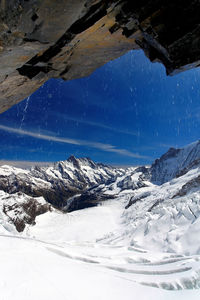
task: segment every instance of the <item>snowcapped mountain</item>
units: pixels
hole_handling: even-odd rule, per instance
[[[200,142],[198,141],[181,149],[171,149],[149,167],[116,168],[96,163],[87,158],[78,159],[72,156],[66,161],[56,163],[48,167],[37,167],[27,170],[6,166],[0,167],[0,261],[3,277],[0,273],[1,285],[1,295],[7,300],[15,299],[25,300],[28,296],[30,300],[54,299],[58,293],[60,300],[65,300],[67,295],[70,299],[97,300],[106,299],[113,300],[132,299],[134,293],[142,300],[151,300],[155,299],[174,300],[179,298],[195,300],[199,299],[200,273]],[[44,292],[44,285],[49,287]],[[42,282],[38,279],[42,277]]]
[[[48,202],[58,208],[61,208],[67,205],[68,200],[76,195],[81,194],[93,186],[108,183],[115,181],[117,176],[121,176],[125,174],[125,170],[108,166],[94,162],[88,158],[82,158],[78,159],[72,156],[67,160],[56,163],[52,166],[46,167],[37,167],[37,166],[29,171],[9,166],[0,166],[0,189],[7,193],[12,193],[22,192],[29,196],[36,197],[42,196]]]
[[[144,206],[147,208],[148,199],[156,199],[151,206],[154,207],[163,202],[167,198],[173,198],[187,195],[191,190],[198,189],[200,174],[198,174],[200,163],[200,140],[180,149],[170,148],[161,158],[156,160],[149,169],[146,167],[118,168],[94,162],[88,158],[76,158],[72,156],[65,161],[58,162],[51,166],[47,167],[41,167],[37,166],[29,170],[22,169],[10,166],[0,166],[0,190],[9,195],[19,195],[16,193],[22,193],[26,197],[34,199],[40,197],[55,208],[60,209],[65,212],[70,212],[76,210],[99,205],[103,201],[120,197],[126,194],[129,199],[125,206],[127,209],[134,204],[137,208],[136,202],[140,201],[144,201]],[[173,186],[170,180],[178,177],[187,179],[178,181],[176,191],[173,196],[169,192]],[[170,181],[170,189],[162,194],[158,194],[163,190],[157,186]],[[197,170],[192,180],[189,175],[191,170]],[[141,211],[142,215],[145,210],[144,208]]]
[[[171,148],[162,156],[153,163],[150,170],[151,177],[151,181],[155,183],[156,184],[162,184],[176,177],[184,174],[188,171],[193,168],[195,168],[200,165],[200,141],[193,142],[195,143],[190,144],[183,148],[179,149]]]

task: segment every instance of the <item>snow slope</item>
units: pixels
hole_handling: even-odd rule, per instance
[[[126,195],[126,198],[128,203],[127,208],[123,214],[123,221],[125,229],[122,235],[120,232],[118,239],[120,240],[123,238],[129,241],[130,244],[139,246],[149,250],[174,253],[182,255],[200,255],[200,240],[198,232],[200,231],[200,193],[199,189],[200,175],[200,169],[198,168],[190,171],[181,177],[172,180],[160,186],[151,186],[143,188]],[[116,236],[113,237],[116,241]]]
[[[65,213],[54,209],[35,217],[36,226],[26,225],[24,232],[19,233],[5,214],[3,208],[7,201],[10,206],[30,201],[30,197],[22,193],[10,195],[0,191],[0,299],[7,300],[35,300],[54,299],[65,300],[69,299],[84,300],[130,300],[137,298],[144,300],[156,300],[199,299],[200,277],[200,176],[200,167],[198,163],[198,142],[188,146],[184,150],[172,151],[164,156],[160,165],[160,175],[162,179],[172,178],[163,184],[156,185],[148,180],[149,170],[145,168],[132,168],[124,170],[105,169],[103,165],[94,166],[92,161],[85,159],[77,161],[72,157],[65,167],[52,167],[45,169],[46,178],[55,176],[67,179],[67,175],[79,177],[77,170],[88,175],[84,175],[85,181],[91,182],[102,176],[107,179],[89,188],[90,198],[102,194],[111,199],[106,201],[99,201],[97,206],[81,210]],[[45,205],[44,198],[38,198],[38,204]],[[17,213],[24,218],[24,213],[19,206]],[[72,167],[75,168],[71,174]]]
[[[153,300],[157,299],[168,300],[174,300],[178,298],[195,300],[199,298],[199,290],[196,289],[199,283],[199,256],[186,256],[174,254],[148,251],[140,247],[132,246],[124,241],[109,241],[110,234],[122,232],[124,228],[121,222],[121,214],[124,204],[122,198],[121,201],[114,201],[106,203],[102,206],[87,209],[66,214],[48,213],[37,217],[37,225],[29,228],[29,235],[0,236],[0,279],[1,299],[8,300],[26,300],[55,299],[64,300],[69,299],[96,300],[120,300],[124,299],[131,300],[135,294],[140,300]]]
[[[139,285],[127,275],[103,268],[94,263],[81,261],[64,255],[57,246],[46,244],[31,240],[23,240],[4,236],[0,238],[0,253],[1,251],[0,262],[1,267],[0,274],[0,279],[1,300],[8,300],[12,299],[21,300],[45,300],[43,299],[53,300],[57,299],[62,300],[104,300],[121,300],[123,299],[132,300],[134,295],[143,300],[153,300],[157,299],[166,300],[177,300],[177,296],[185,300],[189,298],[195,300],[199,299],[199,290],[176,291],[172,292]]]

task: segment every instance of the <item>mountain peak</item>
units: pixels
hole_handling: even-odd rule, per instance
[[[67,161],[72,162],[76,160],[77,160],[75,156],[74,155],[70,155],[68,159],[67,160]]]
[[[91,158],[87,157],[76,158],[74,155],[72,155],[66,160],[71,163],[72,163],[75,167],[80,168],[80,165],[87,165],[93,168],[97,167],[96,166],[96,164]]]
[[[66,160],[69,162],[73,164],[74,166],[75,167],[79,169],[80,169],[80,165],[78,159],[73,155],[72,155]]]
[[[196,141],[187,145],[182,148],[178,149],[172,147],[164,154],[158,159],[157,158],[151,167],[151,181],[157,184],[162,184],[174,178],[179,174],[183,174],[183,170],[187,171],[198,166],[200,158],[200,140]]]

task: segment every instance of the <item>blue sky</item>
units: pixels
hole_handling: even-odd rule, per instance
[[[196,69],[182,73],[172,77],[166,75],[164,67],[157,63],[152,64],[145,56],[142,51],[131,51],[122,57],[105,65],[97,70],[89,77],[66,82],[61,80],[52,79],[27,99],[0,115],[0,159],[7,160],[52,161],[65,160],[71,154],[80,157],[85,156],[90,157],[94,160],[114,164],[129,165],[148,164],[165,152],[170,147],[180,147],[199,139],[200,111],[200,70]]]

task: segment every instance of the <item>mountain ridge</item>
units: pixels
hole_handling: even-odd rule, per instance
[[[200,142],[199,140],[178,149],[172,148],[171,148],[164,154],[158,159],[155,160],[150,169],[150,171],[151,181],[156,184],[162,184],[174,178],[180,174],[184,171],[188,170],[188,171],[192,168],[199,165],[200,155]],[[196,165],[193,163],[196,162]]]
[[[120,168],[110,166],[100,163],[96,163],[89,158],[78,158],[71,156],[66,160],[57,162],[50,166],[36,166],[30,170],[7,166],[0,166],[0,190],[6,194],[8,198],[19,193],[22,193],[31,206],[32,200],[41,197],[54,208],[64,212],[70,212],[77,210],[100,205],[105,201],[122,197],[126,194],[129,197],[124,206],[126,210],[150,199],[156,197],[155,201],[150,201],[149,213],[164,202],[169,196],[171,200],[178,197],[184,197],[191,193],[198,190],[200,173],[199,169],[200,165],[200,140],[179,149],[171,148],[149,167],[142,166],[138,167]],[[158,187],[160,186],[164,188],[165,184],[169,183],[173,184],[173,180],[178,180],[179,184],[173,195],[164,190],[164,196],[159,192]],[[195,176],[191,178],[188,174],[196,170]],[[186,178],[183,182],[181,178]],[[14,200],[17,201],[17,195]]]

